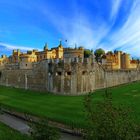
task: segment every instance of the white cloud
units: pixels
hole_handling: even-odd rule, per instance
[[[38,9],[44,14],[44,18],[48,19],[57,31],[61,34],[60,38],[67,39],[69,43],[69,44],[73,44],[82,45],[90,49],[96,49],[96,47],[100,47],[105,49],[108,50],[113,50],[119,47],[122,50],[140,57],[140,18],[139,14],[140,8],[140,1],[138,0],[134,0],[134,4],[129,14],[127,19],[119,30],[116,30],[114,33],[110,34],[110,30],[112,30],[112,27],[116,21],[120,8],[125,2],[122,0],[110,0],[111,2],[112,7],[110,10],[110,18],[109,16],[110,21],[108,25],[104,18],[100,17],[96,17],[92,16],[92,23],[90,17],[91,16],[85,15],[84,9],[78,13],[78,8],[76,4],[74,3],[75,1],[70,2],[71,10],[72,8],[71,15],[66,16],[62,15],[61,11],[60,11],[59,7],[54,7],[47,5],[43,5]],[[16,49],[27,50],[31,50],[34,48],[21,46],[17,46],[6,44],[2,44],[5,46],[9,49]],[[108,42],[103,42],[104,37],[108,37]],[[127,8],[127,4],[126,7],[124,8]],[[100,4],[100,2],[97,3]],[[2,45],[1,42],[0,45]]]
[[[140,2],[139,0],[135,0],[133,6],[129,15],[123,26],[117,31],[110,35],[108,39],[109,39],[109,43],[102,42],[104,43],[100,44],[100,47],[104,48],[108,50],[113,50],[117,48],[120,48],[121,50],[131,54],[136,57],[140,57],[140,17],[139,13],[140,9]]]
[[[84,10],[76,13],[71,13],[74,15],[69,18],[64,16],[58,12],[53,9],[53,12],[56,14],[52,14],[52,9],[48,7],[47,8],[45,7],[43,11],[43,13],[45,16],[45,17],[49,19],[53,25],[58,31],[58,32],[62,34],[62,38],[69,40],[70,45],[71,44],[75,44],[75,42],[78,46],[82,45],[90,49],[95,49],[95,48],[103,38],[107,35],[111,28],[111,24],[109,27],[106,22],[102,17],[97,18],[98,22],[99,23],[96,23],[97,21],[94,23],[90,21],[90,16],[89,18],[86,14],[85,16]],[[78,11],[75,9],[73,9],[73,11]],[[113,26],[113,21],[112,24]]]
[[[132,54],[132,49],[134,54],[139,54],[136,52],[139,52],[140,53],[140,47],[137,46],[140,46],[140,18],[139,14],[140,8],[140,3],[137,1],[135,1],[135,3],[130,14],[128,19],[122,28],[117,32],[113,35],[112,34],[111,40],[113,45],[112,48],[115,48],[119,46],[121,47],[122,45],[122,49],[125,51],[131,52]],[[140,56],[140,54],[138,55]]]
[[[11,50],[15,49],[19,49],[23,51],[31,50],[35,49],[31,47],[20,46],[12,45],[5,43],[0,42],[0,45],[5,47],[5,49]]]
[[[118,13],[120,9],[121,3],[122,5],[122,0],[114,0],[116,1],[112,0],[111,3],[112,1],[112,5],[110,17],[112,20],[115,20]]]

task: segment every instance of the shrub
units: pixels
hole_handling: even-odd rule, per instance
[[[32,138],[34,139],[32,140],[57,140],[61,137],[60,136],[59,132],[56,128],[49,126],[48,120],[42,120],[36,123],[34,123],[30,125],[31,129],[30,133]]]
[[[117,107],[113,105],[111,96],[106,96],[104,99],[104,101],[93,105],[92,99],[92,95],[90,94],[85,97],[85,109],[86,109],[88,125],[86,129],[84,130],[83,135],[86,140],[128,140],[135,140],[139,138],[140,134],[140,129],[139,125],[136,125],[136,124],[133,120],[130,114],[130,109],[124,109],[122,106],[118,107]]]

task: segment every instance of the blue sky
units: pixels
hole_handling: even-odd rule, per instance
[[[135,57],[140,57],[140,0],[0,0],[0,54],[10,51],[15,48],[21,48],[22,50],[33,49],[42,49],[46,41],[49,45],[49,47],[54,47],[58,45],[59,39],[63,39],[62,40],[65,46],[74,46],[75,42],[79,46],[81,45],[94,50],[98,48],[102,48],[106,50],[121,50],[127,52],[131,54]],[[68,40],[68,42],[64,43],[64,40]]]

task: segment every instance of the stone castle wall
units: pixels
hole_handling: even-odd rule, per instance
[[[0,85],[2,85],[20,88],[29,89],[40,91],[45,91],[57,94],[70,95],[79,95],[87,93],[94,90],[103,88],[108,87],[110,87],[134,81],[140,80],[140,71],[136,69],[134,70],[116,70],[110,71],[105,70],[91,59],[70,59],[68,60],[46,60],[36,63],[33,64],[33,68],[31,69],[21,69],[16,64],[16,67],[12,66],[10,70],[9,67],[8,67],[2,70],[0,70]]]

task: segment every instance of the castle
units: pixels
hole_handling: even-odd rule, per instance
[[[0,85],[8,86],[12,87],[28,89],[40,91],[46,91],[51,93],[67,95],[79,95],[87,93],[94,90],[118,85],[134,81],[140,80],[140,74],[139,63],[135,60],[131,60],[129,55],[125,53],[120,52],[108,53],[101,58],[103,58],[101,63],[97,63],[95,60],[94,55],[92,55],[88,58],[84,58],[84,48],[81,47],[77,48],[63,48],[61,41],[58,46],[49,50],[47,43],[44,47],[43,51],[34,50],[23,53],[18,50],[13,50],[12,56],[6,57],[4,54],[0,59]]]

